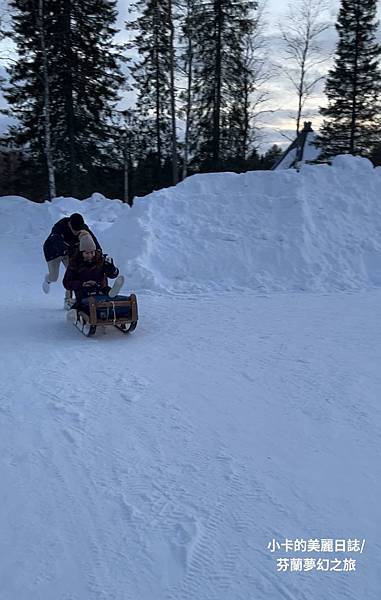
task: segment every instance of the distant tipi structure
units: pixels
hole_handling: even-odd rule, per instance
[[[319,156],[322,150],[314,144],[317,134],[313,131],[311,122],[304,122],[304,126],[303,129],[296,138],[279,159],[272,168],[272,170],[295,168],[298,168],[301,164],[315,161]]]

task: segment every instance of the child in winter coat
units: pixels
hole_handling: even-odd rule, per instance
[[[94,241],[89,232],[84,230],[79,233],[79,250],[70,258],[68,267],[64,276],[63,283],[64,287],[68,290],[73,290],[76,296],[77,304],[81,302],[82,298],[94,293],[105,294],[114,297],[118,294],[124,282],[124,277],[119,275],[119,270],[114,264],[112,259],[103,254],[101,250],[97,249]],[[108,284],[107,278],[116,279],[112,288]]]

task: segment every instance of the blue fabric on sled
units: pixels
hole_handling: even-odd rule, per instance
[[[113,308],[111,303],[109,308],[97,308],[97,321],[106,321],[116,319],[124,318],[131,319],[131,306],[121,307],[117,307]],[[93,297],[98,303],[105,302],[120,301],[125,300],[129,300],[129,296],[119,295],[114,298],[110,298],[109,296],[105,295],[98,295]],[[81,302],[80,309],[89,314],[89,298],[83,298]]]

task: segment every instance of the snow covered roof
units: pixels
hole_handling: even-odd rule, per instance
[[[273,166],[273,170],[294,168],[305,162],[310,162],[316,160],[322,151],[316,147],[315,142],[317,135],[313,130],[310,122],[305,122],[304,127],[298,136],[287,149],[278,162]]]

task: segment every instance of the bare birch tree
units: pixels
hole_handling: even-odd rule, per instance
[[[283,41],[285,64],[281,66],[282,71],[291,83],[297,94],[296,131],[299,134],[303,111],[307,100],[312,96],[318,82],[324,78],[319,68],[327,59],[323,52],[319,38],[331,25],[323,18],[329,7],[326,0],[298,0],[289,4],[288,12],[280,25],[281,35]]]

